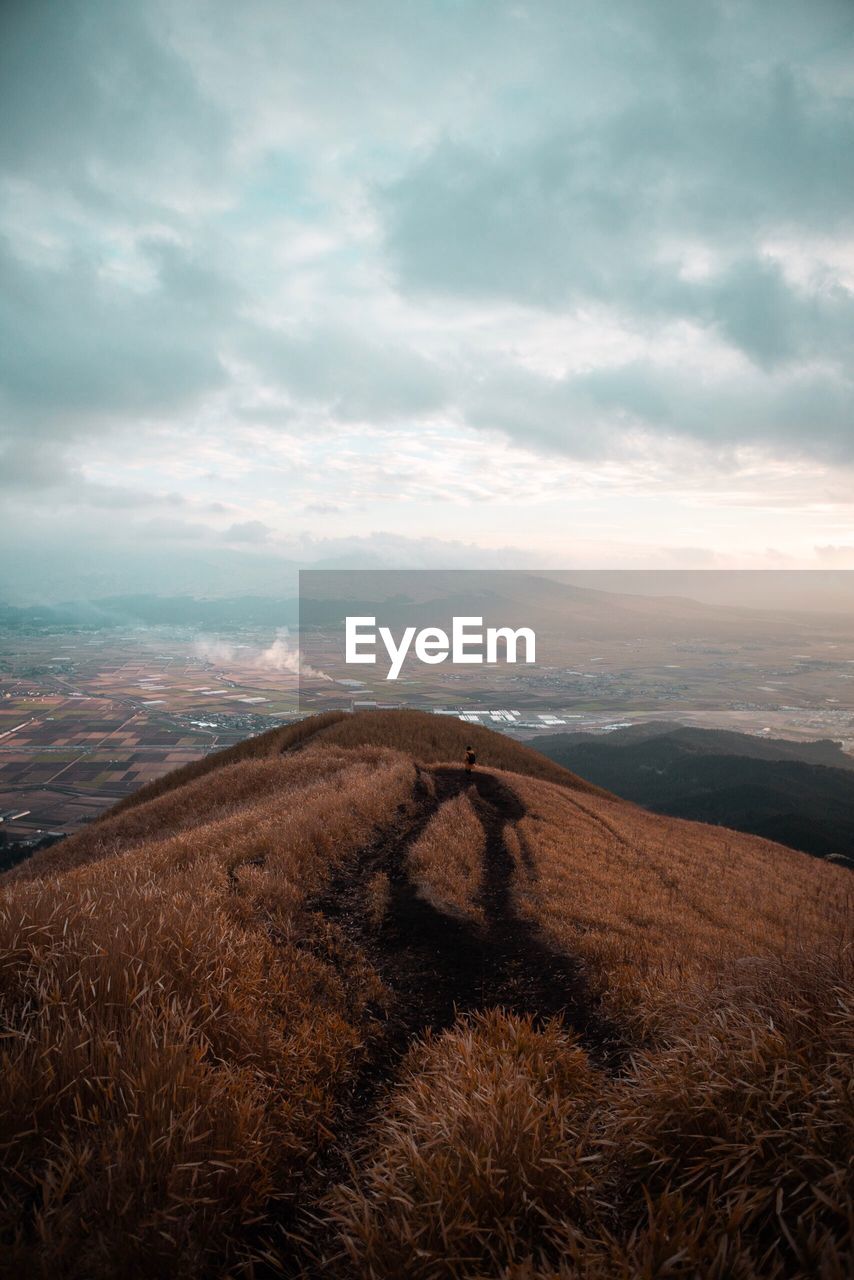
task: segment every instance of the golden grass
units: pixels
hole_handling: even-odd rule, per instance
[[[355,957],[343,983],[334,939],[302,911],[303,903],[410,800],[415,774],[411,762],[391,752],[339,753],[350,765],[299,790],[292,808],[268,796],[239,812],[49,878],[4,886],[0,903],[2,1052],[0,1094],[2,1160],[7,1180],[2,1232],[13,1267],[30,1276],[199,1275],[238,1257],[248,1223],[266,1213],[269,1199],[293,1193],[301,1170],[328,1138],[336,1094],[358,1061],[367,1006],[384,998],[377,976]]]
[[[146,841],[160,842],[181,832],[190,832],[233,814],[243,814],[255,804],[266,799],[271,801],[274,810],[293,803],[295,791],[331,777],[353,763],[352,754],[339,751],[306,753],[226,764],[177,788],[167,790],[132,807],[118,806],[96,822],[64,841],[40,851],[11,870],[7,878],[23,880],[50,875],[131,849]]]
[[[351,1184],[337,1189],[325,1207],[336,1233],[324,1252],[329,1273],[377,1280],[504,1277],[520,1280],[635,1280],[639,1277],[842,1279],[850,1274],[854,1212],[849,1162],[854,1140],[850,1063],[854,1040],[850,963],[842,975],[816,963],[803,973],[775,961],[748,990],[726,987],[692,993],[706,1013],[692,1034],[635,1059],[624,1074],[611,1078],[592,1066],[574,1038],[554,1022],[536,1031],[530,1023],[492,1010],[417,1048]]]
[[[537,922],[556,947],[583,959],[589,975],[619,1017],[653,1024],[657,1004],[699,976],[712,977],[722,964],[820,949],[838,952],[852,941],[852,880],[848,870],[758,838],[716,827],[658,816],[614,798],[577,795],[561,788],[519,777],[509,780],[528,810],[508,842],[517,855],[516,898],[520,913]],[[523,847],[532,865],[529,870],[521,855]]]
[[[483,828],[467,795],[463,792],[442,804],[408,854],[408,868],[420,895],[441,911],[479,923],[484,922],[484,912],[477,899],[480,890],[485,842]]]
[[[843,1280],[851,1268],[852,1028],[849,872],[753,837],[659,817],[568,781],[534,777],[535,754],[518,747],[527,772],[498,774],[528,810],[503,833],[515,863],[512,891],[517,910],[575,958],[635,1047],[618,1075],[591,1060],[573,1031],[486,1010],[413,1047],[388,1104],[379,1111],[347,1183],[320,1205],[313,1237],[330,1275],[433,1280],[568,1280],[667,1276],[687,1280]],[[24,1276],[78,1279],[235,1276],[257,1251],[324,1149],[340,1132],[342,1094],[355,1079],[393,998],[362,950],[311,906],[366,850],[388,846],[431,791],[429,769],[416,787],[416,759],[459,758],[457,738],[434,716],[422,741],[422,718],[367,713],[302,729],[301,745],[264,735],[247,745],[248,756],[167,780],[0,881],[0,1161],[5,1172],[0,1241],[6,1270]],[[485,834],[467,796],[445,801],[408,852],[408,869],[434,907],[479,925]],[[380,869],[359,890],[368,922],[379,924],[391,901],[388,875]]]
[[[224,765],[273,757],[302,748],[316,739],[346,747],[381,746],[403,751],[425,762],[444,760],[462,762],[466,746],[472,743],[482,764],[542,778],[595,794],[608,794],[520,743],[477,725],[464,724],[452,717],[441,717],[417,711],[367,711],[351,714],[340,711],[330,711],[308,717],[295,723],[262,733],[161,776],[117,803],[100,821],[111,820],[114,816],[165,794],[182,788],[188,783],[216,772]]]
[[[470,743],[476,752],[479,766],[501,769],[550,781],[582,792],[600,796],[609,794],[515,740],[478,725],[460,722],[456,717],[442,716],[412,710],[396,711],[375,710],[348,715],[317,731],[313,739],[319,744],[358,747],[369,745],[388,747],[408,754],[425,763],[444,761],[462,765],[466,746]]]
[[[406,1066],[403,1080],[378,1128],[374,1148],[363,1164],[357,1187],[339,1189],[328,1205],[329,1218],[338,1227],[338,1243],[356,1275],[382,1278],[496,1275],[499,1268],[550,1244],[556,1249],[563,1242],[563,1221],[592,1186],[592,1173],[582,1162],[582,1139],[596,1078],[584,1052],[556,1022],[537,1032],[530,1023],[492,1011],[414,1049]]]
[[[625,1085],[612,1089],[609,1116],[610,1135],[618,1145],[613,1178],[623,1185],[618,1202],[625,1222],[637,1222],[643,1235],[627,1252],[628,1260],[648,1267],[681,1242],[695,1267],[702,1263],[710,1275],[842,1277],[850,1273],[854,1255],[851,1162],[854,1140],[851,1061],[854,1056],[854,968],[849,951],[841,957],[798,957],[769,961],[746,975],[736,968],[711,993],[702,986],[681,994],[696,1005],[689,1035],[674,1034],[658,1050],[639,1056]],[[676,1009],[674,1024],[684,1021],[682,1008]]]
[[[387,913],[391,897],[391,886],[388,874],[384,872],[377,872],[368,880],[365,890],[365,910],[370,924],[375,928],[379,927]]]
[[[344,718],[346,713],[332,710],[252,737],[174,770],[146,784],[120,801],[108,811],[107,818],[181,787],[187,783],[219,770],[223,765],[271,757],[299,747],[309,741],[319,730]]]

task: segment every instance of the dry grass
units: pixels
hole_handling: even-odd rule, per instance
[[[182,832],[190,832],[233,814],[244,814],[260,802],[270,800],[274,809],[293,804],[297,791],[332,777],[353,763],[351,753],[330,751],[281,756],[230,764],[131,807],[117,806],[99,820],[63,842],[40,851],[11,870],[6,878],[23,880],[46,876],[130,850],[147,841],[160,841]]]
[[[484,911],[476,900],[480,891],[485,838],[482,826],[467,795],[463,793],[443,803],[409,852],[408,863],[413,881],[417,885],[420,895],[440,910],[477,923],[484,923]]]
[[[390,752],[336,753],[349,766],[298,790],[292,808],[267,795],[235,813],[47,879],[8,885],[0,898],[0,955],[2,959],[2,1160],[7,1179],[2,1234],[13,1266],[28,1276],[200,1275],[237,1258],[249,1222],[266,1214],[269,1199],[292,1193],[302,1168],[328,1138],[335,1098],[357,1064],[368,1003],[384,998],[378,978],[355,956],[342,979],[338,942],[302,911],[306,899],[408,802],[415,778],[411,762]]]
[[[377,711],[362,712],[345,716],[329,726],[318,729],[314,738],[318,744],[357,747],[368,745],[388,747],[414,756],[417,760],[427,763],[443,761],[459,764],[463,762],[466,746],[470,743],[477,754],[479,765],[543,779],[588,794],[603,796],[608,794],[515,740],[478,725],[460,722],[456,717],[440,716],[418,711]]]
[[[516,893],[519,910],[539,924],[558,948],[583,959],[589,976],[618,1017],[653,1027],[657,1006],[665,1001],[672,1016],[672,993],[734,961],[823,950],[839,951],[852,941],[852,878],[847,870],[758,838],[716,827],[657,816],[632,805],[606,797],[581,796],[560,788],[517,777],[511,783],[528,810],[510,841],[517,849]]]
[[[416,1048],[410,1056],[403,1081],[380,1124],[374,1148],[365,1161],[357,1187],[340,1189],[327,1208],[354,1276],[423,1279],[441,1276],[499,1275],[498,1268],[542,1248],[558,1249],[564,1238],[563,1222],[586,1201],[594,1179],[582,1160],[582,1144],[596,1079],[585,1054],[557,1022],[535,1032],[529,1021],[512,1019],[494,1010]]]
[[[592,1067],[572,1036],[553,1023],[540,1030],[496,1011],[475,1018],[411,1054],[408,1070],[351,1185],[337,1190],[326,1208],[338,1232],[325,1261],[334,1274],[377,1280],[504,1277],[516,1280],[634,1280],[638,1277],[842,1280],[851,1273],[853,1209],[850,1165],[853,1137],[850,1060],[854,1047],[850,965],[844,975],[815,963],[806,973],[775,961],[748,989],[719,988],[693,995],[706,1014],[691,1034],[636,1059],[625,1074],[611,1078]]]
[[[166,793],[181,788],[186,784],[220,769],[223,765],[272,757],[305,745],[319,730],[345,718],[345,712],[330,711],[260,734],[174,770],[146,784],[114,805],[104,817],[108,819],[116,814],[137,806]]]
[[[839,1278],[850,1275],[854,1256],[851,1162],[854,1149],[854,1116],[851,1063],[854,1058],[854,972],[850,952],[841,957],[770,961],[746,975],[736,968],[711,993],[701,988],[685,993],[696,1005],[689,1035],[674,1035],[654,1052],[639,1057],[628,1080],[612,1089],[606,1136],[617,1143],[613,1177],[623,1223],[638,1223],[639,1238],[625,1250],[624,1274],[631,1274],[629,1263],[652,1274],[676,1242],[686,1249],[683,1271],[713,1276],[785,1276]],[[682,1009],[676,1009],[674,1023],[682,1021]]]
[[[369,922],[375,929],[379,927],[387,913],[391,897],[391,889],[389,877],[386,872],[378,872],[368,880],[365,891],[365,908]]]
[[[219,770],[222,765],[274,757],[303,747],[314,740],[346,747],[381,746],[405,752],[425,762],[444,760],[462,761],[466,746],[472,742],[482,764],[541,778],[599,795],[606,793],[520,743],[477,725],[466,725],[451,717],[440,717],[417,711],[368,711],[351,714],[339,711],[331,711],[309,717],[290,725],[263,733],[215,754],[190,763],[147,784],[115,805],[100,821],[109,820],[114,816]]]
[[[519,746],[526,772],[500,775],[528,808],[503,834],[515,862],[514,903],[555,945],[574,956],[633,1041],[634,1055],[616,1076],[590,1060],[577,1036],[557,1021],[541,1027],[490,1009],[412,1047],[397,1086],[356,1155],[353,1177],[320,1207],[325,1274],[391,1280],[579,1279],[842,1280],[851,1270],[852,1035],[849,872],[750,836],[654,816],[568,781],[533,777],[538,758]],[[0,882],[0,1161],[5,1172],[0,1237],[6,1271],[53,1280],[235,1275],[261,1247],[270,1224],[287,1206],[341,1122],[340,1097],[359,1072],[392,998],[364,953],[311,905],[365,850],[385,847],[416,810],[416,759],[459,758],[458,741],[435,716],[423,741],[420,717],[366,714],[303,728],[301,745],[266,735],[247,744],[247,756],[155,787]],[[485,834],[467,798],[445,801],[408,853],[408,867],[435,907],[478,924]],[[367,921],[379,925],[391,901],[388,876],[379,869],[360,887]],[[389,740],[408,742],[412,755],[389,749]],[[515,746],[496,737],[496,756]]]

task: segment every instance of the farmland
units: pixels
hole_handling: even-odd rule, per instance
[[[293,619],[293,602],[148,601],[138,610],[156,621],[127,624],[128,605],[87,625],[84,611],[4,611],[0,628],[0,810],[3,836],[21,842],[72,832],[133,791],[172,769],[305,713],[401,706],[441,713],[532,740],[557,729],[604,733],[620,725],[662,720],[800,741],[832,737],[850,751],[854,745],[854,625],[848,614],[817,616],[702,607],[685,600],[651,599],[567,590],[526,576],[498,575],[501,595],[474,596],[487,624],[530,622],[537,630],[537,663],[430,666],[407,658],[397,680],[387,680],[383,665],[345,665],[340,622],[350,597],[301,601],[308,623],[299,634],[303,674],[299,680],[296,642],[276,620]],[[447,584],[417,580],[424,599],[404,595],[382,598],[383,582],[368,584],[382,602],[369,606],[398,630],[410,617],[421,623],[445,622],[450,605]],[[353,589],[321,578],[323,592]]]
[[[50,832],[69,833],[132,791],[168,771],[288,718],[293,712],[295,676],[252,665],[259,649],[247,641],[210,653],[192,632],[166,628],[154,630],[75,631],[0,637],[0,811],[9,814],[2,828],[14,840],[33,840]]]

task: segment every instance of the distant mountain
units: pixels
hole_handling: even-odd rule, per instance
[[[669,641],[702,638],[710,642],[756,641],[814,636],[819,622],[834,634],[850,638],[851,624],[847,616],[829,614],[825,617],[791,610],[736,607],[701,602],[686,596],[633,594],[625,591],[610,591],[557,580],[531,571],[431,571],[420,578],[411,572],[392,570],[354,572],[325,572],[315,575],[309,570],[301,575],[303,621],[310,620],[314,602],[338,601],[340,615],[351,612],[355,599],[381,601],[376,607],[383,625],[447,625],[453,614],[482,616],[485,625],[528,625],[535,628],[539,639],[550,641],[550,651],[559,652],[566,636],[593,641],[643,638]]]
[[[770,761],[792,760],[854,771],[854,756],[847,754],[837,740],[825,739],[803,742],[752,735],[729,730],[685,726],[671,721],[648,721],[611,731],[605,736],[580,732],[566,732],[537,738],[535,747],[550,758],[557,759],[544,744],[557,748],[571,744],[586,744],[631,745],[663,738],[679,744],[688,752],[706,755],[734,755]]]
[[[851,616],[709,603],[674,594],[652,596],[624,591],[610,591],[552,579],[530,571],[433,571],[423,574],[394,570],[327,570],[302,572],[298,589],[292,571],[282,575],[282,593],[252,589],[249,577],[238,592],[201,591],[109,593],[102,591],[46,603],[14,603],[12,597],[0,602],[0,628],[21,631],[66,627],[92,629],[146,625],[169,625],[210,628],[249,625],[294,625],[299,620],[304,627],[342,624],[347,613],[369,612],[383,625],[449,625],[453,616],[481,616],[485,625],[534,626],[542,645],[541,660],[559,660],[568,637],[592,642],[643,639],[667,642],[701,639],[710,644],[778,641],[784,635],[793,645],[814,637],[819,624],[829,636],[851,643]]]
[[[17,606],[0,602],[0,627],[16,631],[69,629],[99,630],[117,627],[156,626],[175,626],[195,628],[231,627],[256,625],[279,626],[296,624],[299,614],[297,598],[283,599],[261,596],[245,596],[226,598],[198,598],[191,596],[165,596],[142,594],[109,597],[52,604]]]
[[[663,721],[619,729],[605,736],[575,733],[559,734],[538,738],[535,747],[549,758],[594,783],[659,813],[726,826],[773,840],[820,857],[839,857],[854,864],[854,759],[831,739],[805,743],[762,738],[730,731],[678,726]]]

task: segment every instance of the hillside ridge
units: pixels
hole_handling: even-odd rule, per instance
[[[0,1242],[16,1272],[71,1280],[158,1280],[181,1259],[180,1280],[211,1280],[224,1274],[477,1280],[491,1274],[512,1280],[605,1279],[670,1274],[842,1280],[851,1256],[849,1050],[854,1051],[850,873],[757,837],[653,814],[587,784],[509,739],[434,717],[385,712],[315,718],[185,771],[0,879],[0,1007],[6,1032],[0,1090],[9,1194],[0,1214]],[[474,740],[480,761],[470,777],[461,766],[460,738]],[[519,762],[529,773],[502,768],[489,757]]]
[[[388,746],[406,750],[427,762],[462,757],[466,744],[471,742],[477,750],[482,763],[510,769],[510,761],[522,766],[510,771],[526,772],[566,785],[597,792],[601,790],[515,740],[479,725],[462,723],[455,718],[435,716],[425,711],[368,710],[358,712],[330,711],[307,717],[292,724],[269,730],[168,773],[139,789],[110,808],[99,820],[133,807],[224,765],[250,759],[258,759],[298,749],[310,742],[319,740],[337,744]]]
[[[721,825],[757,835],[820,857],[830,857],[854,866],[854,760],[831,741],[801,743],[767,739],[726,731],[659,724],[633,726],[604,735],[580,734],[549,735],[537,740],[537,748],[551,759],[630,801],[662,814]]]

